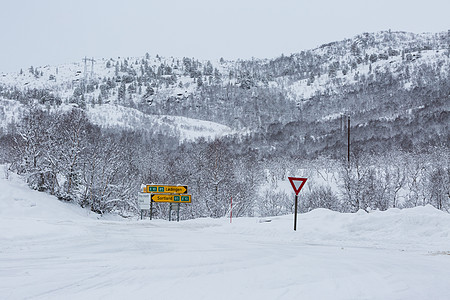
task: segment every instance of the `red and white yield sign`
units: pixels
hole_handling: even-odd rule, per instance
[[[303,187],[307,180],[307,178],[288,177],[289,180],[293,188],[296,195],[295,196],[295,203],[294,222],[294,231],[296,231],[297,219],[297,215],[298,199],[298,195],[300,191]]]
[[[303,187],[307,180],[307,178],[306,178],[288,177],[289,180],[293,188],[296,195],[298,195],[300,191]]]

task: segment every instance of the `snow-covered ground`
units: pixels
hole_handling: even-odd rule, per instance
[[[17,177],[11,174],[7,178],[0,165],[0,299],[7,299],[423,299],[450,299],[450,215],[428,206],[402,210],[392,209],[385,212],[343,214],[320,209],[298,216],[297,232],[293,232],[293,216],[266,218],[237,218],[232,223],[227,219],[200,219],[177,222],[161,220],[124,220],[114,216],[100,217],[74,205],[60,202],[53,197],[31,190]]]

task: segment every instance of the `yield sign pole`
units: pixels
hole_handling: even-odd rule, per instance
[[[297,215],[298,199],[298,195],[300,191],[303,187],[306,182],[307,178],[289,177],[288,178],[294,190],[295,194],[295,204],[294,223],[294,231],[296,231],[297,219]]]

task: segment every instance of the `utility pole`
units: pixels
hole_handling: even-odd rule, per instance
[[[351,141],[350,143],[351,134],[350,132],[351,128],[350,115],[347,113],[341,115],[341,123],[340,121],[341,129],[341,134],[344,135],[345,127],[347,127],[347,160],[349,166],[350,164],[350,149]]]
[[[88,60],[86,56],[83,60],[84,62],[84,82],[86,82],[87,78],[87,60]]]
[[[91,63],[91,68],[90,75],[89,79],[91,80],[93,79],[94,71],[94,62],[95,62],[94,58],[89,58],[86,57],[83,59],[84,63],[84,79],[86,83],[87,81],[87,62],[90,61]]]
[[[347,155],[348,159],[348,163],[350,166],[350,117],[348,114],[347,118],[348,122],[347,128],[348,134],[347,132],[348,139],[347,143],[348,143]]]

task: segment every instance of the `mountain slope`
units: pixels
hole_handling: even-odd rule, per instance
[[[447,97],[450,65],[450,34],[446,32],[431,34],[418,34],[390,32],[365,33],[350,39],[323,45],[315,49],[273,59],[228,61],[199,61],[193,58],[153,57],[147,54],[143,57],[96,59],[93,65],[81,62],[57,66],[31,67],[18,73],[0,75],[0,95],[27,103],[32,100],[53,105],[60,103],[74,103],[82,107],[95,104],[111,103],[138,108],[145,113],[161,115],[176,115],[217,122],[239,129],[243,127],[258,128],[279,122],[286,123],[307,117],[310,122],[332,114],[338,114],[350,111],[354,114],[364,113],[369,108],[356,106],[347,100],[350,94],[378,93],[370,89],[388,87],[397,91],[412,92],[417,88],[442,93]],[[326,110],[308,107],[308,101],[335,96],[341,98],[338,107],[331,103],[326,103]],[[382,116],[390,116],[400,100],[396,100],[391,109],[381,108],[376,100],[371,105]],[[278,112],[275,117],[272,112],[275,108]]]

